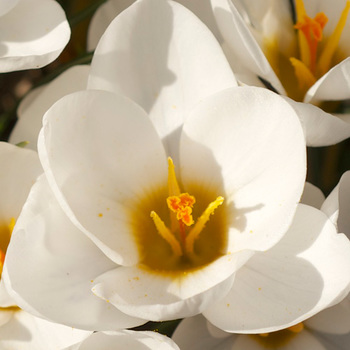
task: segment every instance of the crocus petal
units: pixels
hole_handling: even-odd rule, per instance
[[[234,271],[240,268],[250,257],[252,253],[246,251],[220,258],[211,264],[194,271],[190,271],[176,276],[153,273],[137,267],[123,267],[108,272],[96,279],[96,284],[93,288],[94,293],[108,301],[124,312],[130,315],[154,321],[161,321],[192,316],[201,312],[215,300],[222,298],[231,289],[234,277]]]
[[[350,207],[350,171],[343,174],[337,186],[333,190],[322,205],[321,210],[326,213],[326,214],[338,228],[338,232],[345,233],[350,239],[350,221],[349,217]]]
[[[232,2],[227,0],[211,0],[214,10],[214,14],[219,28],[224,40],[225,45],[228,51],[232,51],[230,56],[254,73],[269,82],[280,94],[285,94],[285,91],[281,83],[271,67],[259,45],[249,30],[246,24]],[[233,66],[236,67],[235,62],[232,62]]]
[[[304,102],[308,103],[309,102],[328,100],[344,100],[350,98],[350,57],[349,57],[331,69],[316,82],[307,92],[305,97]]]
[[[9,142],[16,144],[23,141],[29,141],[27,148],[36,149],[37,147],[37,143],[38,135],[42,125],[42,119],[46,111],[58,100],[62,97],[76,91],[83,90],[86,88],[87,80],[90,68],[82,65],[83,66],[74,66],[63,73],[53,81],[46,85],[44,89],[40,88],[37,95],[33,89],[34,97],[31,93],[30,97],[29,95],[30,101],[24,99],[24,106],[20,106],[20,117],[15,126],[10,136]]]
[[[288,232],[278,244],[268,251],[256,254],[237,273],[233,288],[227,296],[204,312],[209,321],[218,327],[227,331],[246,333],[265,333],[285,328],[300,322],[327,307],[340,301],[349,292],[350,244],[347,238],[341,234],[337,234],[334,226],[322,212],[312,207],[300,204],[293,222]]]
[[[347,296],[344,300],[337,304],[320,312],[309,319],[305,321],[305,325],[311,329],[316,330],[322,332],[336,334],[345,334],[350,333],[350,296]]]
[[[330,350],[324,347],[315,336],[306,330],[304,330],[284,343],[274,347],[273,346],[270,348],[281,350],[299,350],[303,349],[322,350]],[[262,344],[259,340],[260,335],[239,335],[231,350],[239,350],[243,349],[256,350],[265,350],[267,347]]]
[[[10,321],[0,327],[0,346],[2,350],[9,350],[13,349],[30,350],[34,349],[38,350],[57,349],[61,349],[81,341],[88,337],[91,332],[84,331],[61,325],[52,323],[48,321],[35,317],[25,311],[18,309],[13,314]]]
[[[301,198],[300,202],[307,205],[312,206],[318,209],[320,209],[325,199],[325,197],[323,193],[319,188],[308,182],[306,182],[305,185],[302,197]]]
[[[295,110],[299,117],[305,136],[307,145],[316,147],[321,146],[328,146],[342,141],[350,136],[350,123],[322,110],[318,107],[308,103],[303,103],[297,102],[287,97],[284,97]]]
[[[89,51],[95,50],[100,39],[107,28],[117,15],[118,15],[136,1],[134,0],[108,0],[99,7],[94,14],[89,25],[88,31],[87,46]]]
[[[229,65],[217,41],[205,25],[187,9],[175,2],[152,0],[142,0],[135,3],[119,15],[110,25],[101,39],[94,55],[88,87],[92,89],[99,89],[111,91],[127,96],[136,102],[148,113],[156,128],[161,138],[168,136],[164,142],[169,148],[169,152],[173,155],[174,142],[170,142],[170,137],[177,139],[179,134],[174,132],[180,127],[189,110],[203,98],[223,89],[237,84]]]
[[[84,329],[102,330],[136,326],[145,322],[132,318],[120,312],[95,296],[91,292],[92,283],[97,276],[115,267],[113,263],[81,232],[72,225],[59,206],[47,184],[45,177],[41,176],[38,181],[33,187],[16,226],[7,252],[3,275],[4,279],[18,304],[32,313],[57,322]]]
[[[156,332],[144,331],[136,331],[122,330],[124,331],[106,332],[98,332],[93,334],[87,339],[80,344],[64,349],[67,350],[94,350],[98,349],[109,350],[123,350],[127,349],[138,350],[144,350],[149,349],[158,350],[179,350],[178,346],[169,338]]]
[[[139,258],[137,248],[130,230],[130,210],[134,209],[136,199],[143,195],[164,186],[167,182],[167,164],[163,146],[153,126],[145,112],[133,102],[123,97],[104,91],[90,91],[71,94],[58,101],[45,115],[43,129],[39,138],[39,154],[49,182],[70,218],[83,231],[116,263],[130,265],[137,263]]]
[[[0,142],[0,165],[2,170],[0,173],[0,191],[2,200],[0,202],[0,220],[1,224],[9,225],[11,218],[17,219],[31,187],[34,183],[36,179],[42,172],[42,170],[37,153],[31,150],[23,149],[13,145],[4,142]]]
[[[172,337],[177,344],[181,350],[231,350],[234,342],[238,335],[227,333],[221,332],[223,335],[220,337],[215,337],[210,333],[207,325],[208,321],[201,315],[198,315],[193,317],[187,318],[181,321],[181,322],[176,329]]]
[[[210,97],[196,107],[185,122],[180,144],[181,176],[185,188],[194,184],[211,187],[220,195],[225,197],[224,205],[228,208],[230,218],[228,250],[237,251],[243,249],[266,250],[276,243],[283,235],[289,226],[304,185],[305,177],[305,150],[304,137],[297,116],[286,102],[277,95],[265,89],[250,87],[241,87],[228,89]]]
[[[7,13],[13,8],[16,6],[19,0],[1,0],[0,3],[0,16],[2,16]]]
[[[37,68],[44,66],[56,59],[67,43],[70,37],[70,29],[63,10],[57,2],[52,0],[28,0],[26,1],[20,1],[12,10],[1,17],[0,26],[0,71],[5,72],[24,69]]]

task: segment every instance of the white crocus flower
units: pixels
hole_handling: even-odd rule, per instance
[[[179,4],[167,1],[143,0],[132,5],[112,22],[99,43],[92,64],[87,90],[64,97],[46,113],[38,147],[45,174],[34,186],[16,226],[16,232],[9,248],[3,276],[13,289],[20,305],[53,320],[92,329],[109,329],[119,317],[136,323],[134,317],[153,320],[165,320],[193,315],[203,311],[213,323],[218,316],[231,329],[262,331],[287,327],[319,311],[342,297],[349,290],[349,242],[341,235],[334,235],[335,228],[307,206],[300,206],[284,244],[274,247],[285,235],[292,221],[303,186],[305,174],[305,143],[299,121],[293,109],[280,97],[264,89],[228,87],[236,84],[219,46],[205,26]],[[110,314],[101,320],[87,320],[88,306],[83,314],[76,313],[75,305],[88,305],[88,297],[108,301]],[[238,298],[245,319],[233,319],[227,310],[235,304],[223,298]],[[29,277],[22,269],[24,265],[36,273]],[[304,230],[312,232],[312,240],[303,238]],[[264,260],[265,251],[270,251],[273,258]],[[324,245],[332,247],[324,259]],[[294,245],[294,236],[299,237]]]
[[[0,285],[0,347],[4,350],[8,350],[16,348],[26,350],[36,349],[40,350],[53,349],[62,349],[78,342],[88,337],[90,333],[85,331],[76,330],[70,327],[52,323],[43,319],[34,316],[19,308],[14,301],[9,295],[3,280],[1,277],[7,249],[15,223],[31,187],[42,170],[37,154],[33,151],[22,149],[12,145],[2,142],[0,145],[0,165],[2,170],[0,177],[1,200],[0,205],[0,276],[1,280]]]
[[[123,350],[127,349],[138,350],[179,350],[178,346],[169,338],[158,333],[147,331],[137,331],[121,330],[123,331],[98,332],[93,334],[88,338],[80,343],[64,349],[65,350],[94,350],[98,349],[109,350]]]
[[[345,0],[329,1],[325,0],[293,1],[293,12],[290,1],[284,0],[255,1],[243,0],[211,0],[217,23],[224,40],[222,44],[233,69],[243,83],[251,85],[261,85],[260,77],[279,93],[291,97],[290,102],[295,108],[301,119],[306,135],[308,145],[313,146],[327,145],[338,142],[350,136],[350,118],[348,114],[334,116],[326,111],[335,112],[334,105],[322,101],[340,101],[350,98],[350,85],[349,81],[350,53],[349,39],[350,21],[348,17],[350,2]]]
[[[70,29],[63,10],[57,2],[52,0],[0,0],[0,72],[37,68],[44,66],[56,59],[68,42],[70,37]]]

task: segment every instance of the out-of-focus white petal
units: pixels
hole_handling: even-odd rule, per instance
[[[132,318],[122,313],[104,301],[96,297],[91,291],[94,279],[100,275],[116,266],[81,232],[72,225],[59,206],[47,184],[46,180],[43,175],[34,186],[25,205],[16,225],[6,256],[3,277],[19,306],[35,314],[57,322],[80,328],[94,330],[101,330],[131,327],[144,323],[144,321]]]
[[[224,197],[229,213],[229,235],[228,250],[237,251],[242,249],[265,250],[274,245],[284,234],[291,222],[304,185],[305,177],[305,150],[304,137],[296,114],[284,100],[275,94],[265,89],[250,87],[240,87],[225,90],[207,99],[196,107],[185,122],[180,142],[181,181],[188,187],[195,184],[211,188]]]
[[[130,265],[137,263],[139,258],[137,248],[133,237],[130,233],[132,220],[130,214],[141,196],[164,187],[167,182],[167,164],[163,146],[153,126],[145,112],[131,100],[109,92],[88,90],[66,96],[55,104],[46,114],[39,144],[39,154],[49,182],[70,218],[84,232],[116,263]]]
[[[29,350],[42,350],[55,349],[59,350],[83,340],[89,336],[91,332],[76,329],[62,325],[53,323],[33,316],[25,311],[18,309],[13,314],[10,320],[4,325],[0,327],[0,346],[2,350],[10,350],[14,349]],[[0,314],[4,311],[0,310]]]
[[[323,193],[319,188],[308,182],[306,182],[305,185],[302,197],[301,198],[300,202],[307,205],[312,206],[318,209],[320,209],[325,199],[325,197]]]
[[[181,322],[176,329],[172,337],[177,344],[181,350],[231,350],[234,342],[238,335],[227,333],[220,330],[223,336],[217,337],[213,336],[210,332],[208,328],[208,322],[202,315],[198,315],[193,317],[187,318],[181,321]]]
[[[238,272],[232,289],[228,295],[220,301],[212,305],[204,314],[208,320],[218,327],[227,331],[246,333],[265,333],[285,328],[302,321],[329,306],[341,300],[349,292],[350,246],[349,240],[343,234],[337,234],[334,226],[322,212],[312,207],[300,204],[293,222],[288,232],[278,244],[268,251],[255,254]]]
[[[211,0],[214,10],[214,14],[219,28],[227,48],[232,54],[232,58],[240,62],[245,67],[249,68],[250,71],[270,82],[275,89],[281,94],[285,94],[285,91],[281,83],[271,67],[263,52],[253,36],[236,8],[231,1],[225,0]]]
[[[219,44],[208,29],[196,16],[181,5],[175,2],[152,0],[142,0],[135,3],[117,17],[108,28],[97,46],[91,67],[91,73],[88,85],[89,89],[100,89],[110,91],[127,96],[136,102],[148,113],[156,128],[161,138],[166,137],[164,141],[170,154],[174,155],[176,149],[174,140],[178,139],[178,131],[191,108],[204,98],[227,87],[238,85]]]
[[[37,94],[35,89],[29,96],[30,100],[25,99],[19,107],[20,109],[19,118],[10,136],[9,141],[14,144],[24,141],[28,141],[29,143],[27,147],[36,150],[37,146],[37,141],[39,132],[42,126],[42,119],[46,111],[57,101],[62,97],[76,91],[84,90],[86,87],[90,66],[74,66],[63,73],[54,80],[45,86],[44,88],[40,87]],[[32,93],[36,93],[33,97]],[[23,102],[25,106],[21,106]]]
[[[287,97],[284,97],[291,105],[294,108],[298,115],[305,134],[306,142],[308,146],[328,146],[342,141],[350,136],[350,123],[338,117],[324,111],[318,107],[308,103],[297,102]]]
[[[13,8],[16,6],[19,1],[20,0],[1,0],[0,3],[0,16],[2,16],[7,13]]]
[[[70,38],[70,29],[63,10],[57,2],[53,0],[27,0],[25,1],[19,1],[17,5],[10,11],[1,17],[0,24],[0,72],[5,72],[24,69],[39,68],[51,62],[58,57]]]
[[[350,98],[350,56],[337,65],[332,68],[317,81],[307,92],[304,101],[307,103],[312,102],[332,100],[345,100]]]
[[[350,207],[350,171],[346,171],[342,176],[339,182],[328,197],[326,199],[321,208],[337,227],[338,228],[338,232],[345,233],[350,240],[350,221],[349,217]]]
[[[350,296],[348,295],[344,300],[337,304],[320,312],[309,319],[305,321],[305,325],[311,329],[316,330],[322,332],[336,334],[345,334],[350,333]]]
[[[169,338],[156,332],[144,331],[134,331],[125,330],[121,331],[99,332],[93,334],[80,344],[64,349],[65,350],[95,350],[99,349],[108,350],[123,350],[127,349],[138,350],[179,350],[178,346]]]

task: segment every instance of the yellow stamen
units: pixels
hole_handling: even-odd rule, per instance
[[[344,9],[341,15],[336,27],[331,36],[327,39],[327,43],[323,50],[319,59],[318,65],[319,75],[321,76],[327,72],[330,68],[332,59],[340,40],[341,35],[346,23],[347,19],[350,9],[350,1],[347,1]]]
[[[198,238],[200,233],[203,229],[208,221],[210,217],[210,215],[214,213],[215,209],[223,203],[224,199],[224,198],[220,196],[218,197],[217,197],[215,201],[211,202],[200,217],[198,218],[196,223],[186,238],[186,246],[185,248],[187,253],[193,253],[194,241]]]
[[[302,1],[298,1],[297,12],[298,21],[294,27],[298,30],[298,35],[300,54],[301,60],[314,74],[316,69],[317,51],[318,43],[322,40],[323,34],[323,29],[326,24],[328,19],[324,13],[318,13],[314,19],[310,18],[306,13]]]
[[[16,219],[12,217],[10,220],[10,223],[8,225],[9,230],[11,233],[12,234],[14,227],[16,223]]]
[[[316,79],[312,73],[305,64],[301,61],[295,58],[291,57],[290,61],[292,65],[299,84],[299,89],[303,91],[305,93],[316,81]]]
[[[182,254],[182,250],[180,245],[170,230],[166,227],[164,223],[156,213],[156,212],[152,211],[150,215],[153,220],[157,230],[160,235],[168,242],[176,256],[181,256]]]
[[[179,196],[181,192],[177,181],[175,171],[175,167],[171,158],[172,157],[168,157],[168,188],[169,196]]]
[[[299,323],[293,326],[289,327],[288,326],[288,330],[294,333],[300,333],[304,328],[304,327],[303,323]]]

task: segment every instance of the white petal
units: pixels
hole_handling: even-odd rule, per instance
[[[311,206],[316,207],[314,208],[320,209],[325,199],[325,197],[323,193],[319,188],[308,182],[306,182],[305,185],[302,197],[300,201],[302,203]]]
[[[350,98],[350,57],[349,57],[331,69],[316,82],[308,91],[305,97],[304,102],[308,103],[308,102],[328,100],[344,100]]]
[[[108,272],[98,278],[93,289],[95,294],[107,300],[122,311],[130,315],[154,321],[161,321],[192,316],[201,312],[214,301],[226,295],[232,286],[235,271],[251,257],[251,252],[241,252],[229,256],[225,256],[202,268],[173,276],[159,274],[136,267],[119,268]]]
[[[136,1],[134,0],[108,0],[99,7],[94,14],[89,25],[88,32],[88,41],[87,45],[89,51],[95,50],[100,39],[107,28],[114,18],[118,15],[133,3]]]
[[[342,176],[338,184],[337,185],[326,199],[321,208],[321,209],[331,220],[337,227],[339,232],[344,233],[350,238],[350,221],[349,217],[350,205],[350,171],[346,171]]]
[[[250,71],[263,78],[271,84],[280,94],[285,94],[285,91],[281,83],[271,67],[259,45],[251,33],[248,27],[231,1],[225,0],[211,0],[214,9],[214,13],[218,26],[223,37],[226,46],[232,53],[232,57],[239,62]]]
[[[135,331],[123,330],[125,331],[105,332],[98,332],[93,334],[79,345],[67,348],[64,350],[95,350],[99,349],[108,350],[123,350],[127,349],[138,350],[144,350],[148,349],[159,350],[179,350],[178,346],[169,338],[156,332],[144,331]]]
[[[250,87],[240,87],[225,90],[207,99],[197,106],[189,116],[184,125],[180,151],[181,177],[185,188],[194,184],[210,187],[219,195],[225,197],[224,205],[228,207],[230,228],[228,250],[237,251],[243,249],[266,250],[277,242],[284,234],[292,219],[304,185],[305,175],[305,150],[304,137],[297,116],[286,102],[277,95],[265,89]]]
[[[91,332],[84,331],[61,325],[52,323],[42,319],[35,317],[24,311],[19,309],[13,313],[13,316],[10,321],[3,326],[0,327],[0,346],[2,350],[10,350],[14,349],[29,350],[34,350],[61,349],[81,341],[88,337]]]
[[[37,68],[44,66],[56,59],[67,43],[70,37],[70,29],[63,10],[56,1],[48,0],[28,0],[21,1],[9,12],[5,15],[1,17],[0,26],[0,41],[1,45],[0,52],[0,71],[5,72],[24,69]]]
[[[16,6],[19,1],[20,0],[1,0],[0,3],[0,16],[2,16],[7,13],[13,8]]]
[[[81,232],[72,225],[59,206],[47,184],[46,180],[43,175],[34,186],[25,205],[16,225],[7,253],[4,269],[3,277],[9,287],[14,291],[12,295],[21,307],[37,315],[75,327],[94,330],[120,328],[141,325],[144,321],[131,318],[115,309],[91,293],[91,287],[95,278],[116,266]]]
[[[336,334],[345,334],[350,333],[350,296],[348,295],[344,300],[337,304],[333,306],[322,311],[309,319],[305,321],[305,325],[310,328],[322,332]]]
[[[117,17],[111,24],[100,41],[94,55],[89,82],[89,88],[106,90],[125,95],[140,105],[149,115],[161,137],[168,137],[164,142],[170,149],[174,147],[170,139],[179,138],[176,130],[180,127],[188,112],[194,105],[204,98],[227,87],[237,85],[235,79],[227,61],[218,43],[206,26],[202,23],[189,11],[178,3],[165,1],[151,0],[142,0],[135,3]]]
[[[138,251],[130,230],[131,220],[130,214],[135,207],[135,202],[144,195],[162,187],[167,184],[167,164],[163,146],[148,117],[142,109],[130,100],[105,91],[93,91],[89,90],[66,96],[54,105],[45,115],[43,128],[39,142],[39,154],[49,182],[70,218],[82,230],[116,263],[129,265],[138,262]]]
[[[197,315],[197,316],[189,318],[183,319],[176,329],[172,337],[176,343],[177,343],[181,350],[232,350],[232,345],[237,335],[232,334],[224,332],[225,336],[219,337],[215,337],[209,332],[207,324],[208,324],[207,320],[201,315]]]
[[[9,141],[14,144],[24,141],[28,141],[29,143],[27,147],[33,149],[37,149],[37,141],[39,132],[42,126],[42,119],[46,111],[58,100],[62,97],[76,91],[83,90],[86,88],[87,80],[90,68],[82,65],[83,66],[74,66],[63,73],[54,80],[45,86],[44,88],[40,87],[38,94],[34,95],[30,94],[29,96],[30,100],[26,99],[20,105],[19,119],[16,124],[10,136]],[[34,89],[32,93],[36,93]]]
[[[0,202],[0,220],[1,224],[9,225],[11,218],[17,219],[17,218],[28,195],[30,189],[33,184],[42,171],[42,170],[37,153],[31,150],[24,149],[4,142],[0,142],[0,166],[2,170],[0,173],[0,191],[2,200]]]
[[[227,331],[246,333],[265,333],[285,328],[302,321],[343,298],[349,292],[350,244],[345,235],[337,234],[333,225],[322,212],[312,207],[300,204],[292,225],[285,237],[274,247],[266,252],[257,253],[238,272],[232,289],[226,297],[209,308],[204,314],[208,320],[218,327]]]
[[[259,340],[260,335],[239,335],[231,350],[239,350],[243,349],[256,350],[264,350],[268,348],[282,350],[330,350],[327,348],[325,348],[315,336],[306,330],[304,330],[297,334],[292,338],[278,345],[274,344],[270,346],[266,346],[262,344],[260,338]]]
[[[338,117],[324,111],[318,107],[308,103],[297,102],[287,97],[284,97],[291,105],[295,110],[298,115],[305,134],[306,142],[308,146],[318,147],[319,146],[328,146],[342,141],[350,136],[350,123]]]

